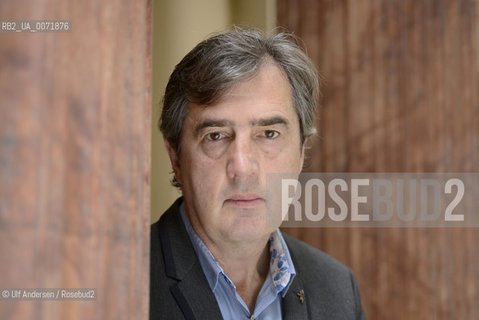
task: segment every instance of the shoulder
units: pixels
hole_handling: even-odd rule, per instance
[[[351,270],[338,260],[322,251],[283,233],[284,238],[290,252],[296,270],[297,276],[301,282],[311,302],[310,307],[311,314],[318,315],[323,315],[327,314],[329,318],[340,319],[363,319],[359,290],[356,280]]]
[[[284,233],[282,233],[296,267],[300,273],[314,272],[315,270],[324,273],[340,276],[349,276],[350,272],[350,269],[333,257],[320,250],[309,245]]]

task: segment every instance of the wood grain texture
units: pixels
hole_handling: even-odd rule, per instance
[[[151,0],[137,1],[23,1],[0,2],[0,20],[46,19],[71,21],[71,31],[62,33],[0,33],[0,288],[96,288],[96,301],[14,301],[0,300],[0,319],[147,319],[149,278],[149,195],[151,104]]]
[[[316,140],[310,154],[308,171],[315,172],[479,172],[479,2],[472,0],[317,0],[278,0],[278,23],[301,37],[324,79],[322,106],[318,123],[321,138]],[[363,305],[369,319],[479,319],[479,313],[479,231],[475,229],[289,229],[287,231],[337,257],[352,267],[358,278],[362,291]]]

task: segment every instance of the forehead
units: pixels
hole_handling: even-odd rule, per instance
[[[290,85],[286,75],[274,62],[265,62],[260,68],[256,75],[250,78],[241,81],[235,84],[214,104],[207,106],[202,106],[190,103],[187,119],[191,120],[184,124],[192,121],[196,122],[206,118],[213,118],[230,119],[233,124],[246,123],[253,123],[266,117],[281,116],[289,120],[289,122],[298,122],[292,120],[297,118],[293,105],[293,99]]]

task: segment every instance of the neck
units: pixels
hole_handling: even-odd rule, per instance
[[[194,228],[194,224],[193,227],[198,235],[203,241],[235,286],[237,291],[248,307],[251,313],[255,308],[256,300],[269,272],[269,264],[270,256],[268,243],[269,235],[252,241],[242,242],[231,242],[226,239],[215,241],[206,235],[201,228]]]
[[[269,262],[270,256],[268,244],[268,238],[256,243],[249,243],[246,245],[237,245],[233,247],[227,245],[219,246],[214,243],[204,242],[208,247],[219,263],[225,272],[235,285],[238,293],[249,307],[250,311],[254,310],[256,300],[269,272]]]
[[[254,310],[257,297],[262,287],[269,272],[269,264],[270,256],[268,243],[269,235],[252,240],[246,241],[232,241],[224,238],[214,239],[208,236],[195,216],[187,215],[189,220],[194,230],[208,248],[224,271],[233,282],[238,293],[249,307],[250,311]]]

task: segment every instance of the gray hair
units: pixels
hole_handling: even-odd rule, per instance
[[[279,32],[267,38],[261,31],[236,27],[232,30],[217,34],[201,42],[185,56],[175,68],[166,87],[163,103],[163,108],[159,124],[160,129],[164,137],[175,150],[179,151],[183,124],[187,114],[189,102],[202,105],[214,104],[222,95],[236,83],[255,75],[265,60],[270,59],[287,75],[292,91],[293,104],[299,119],[301,140],[303,144],[306,138],[316,133],[315,124],[315,116],[318,102],[319,88],[319,80],[315,66],[298,44],[298,40],[291,33]]]

